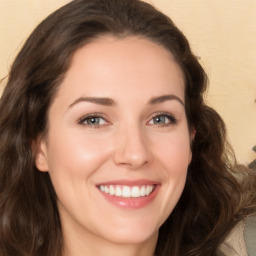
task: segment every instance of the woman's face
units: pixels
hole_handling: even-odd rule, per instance
[[[64,237],[81,237],[95,241],[100,239],[114,243],[141,243],[147,241],[156,241],[159,228],[171,213],[179,199],[184,187],[188,166],[191,160],[190,142],[193,136],[189,131],[184,106],[184,82],[182,72],[170,53],[164,48],[151,41],[137,37],[130,37],[119,39],[109,36],[105,36],[79,49],[74,55],[69,69],[49,110],[49,127],[47,136],[39,142],[36,164],[40,171],[48,172],[56,192],[59,211],[63,228]]]

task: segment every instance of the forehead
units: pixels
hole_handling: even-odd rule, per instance
[[[132,36],[123,38],[119,38],[112,36],[103,36],[78,49],[74,54],[71,60],[70,68],[67,72],[64,80],[60,86],[60,91],[69,90],[71,95],[78,85],[84,94],[93,94],[93,96],[102,96],[101,93],[107,90],[109,94],[121,94],[126,90],[133,91],[134,95],[138,94],[139,92],[155,94],[163,93],[169,93],[174,90],[183,97],[184,91],[184,84],[183,73],[178,65],[175,61],[172,53],[162,46],[148,39]]]

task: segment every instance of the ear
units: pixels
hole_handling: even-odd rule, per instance
[[[196,130],[194,126],[193,125],[190,129],[190,135],[191,145],[194,139],[196,134]]]
[[[47,151],[47,144],[45,140],[41,138],[36,141],[35,140],[32,144],[33,151],[35,152],[35,164],[38,170],[42,172],[48,172],[49,168],[48,166]]]
[[[196,130],[193,125],[190,129],[190,155],[189,158],[190,156],[189,163],[190,164],[192,160],[192,145],[196,134]]]

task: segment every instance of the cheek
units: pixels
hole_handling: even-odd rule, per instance
[[[185,132],[179,132],[171,134],[167,136],[158,136],[157,140],[154,142],[154,146],[157,157],[164,164],[166,168],[168,173],[179,174],[187,170],[187,168],[190,163],[191,159],[190,140],[188,132],[184,131]]]
[[[187,170],[191,160],[191,155],[189,139],[187,140],[181,140],[177,139],[177,140],[173,139],[166,147],[162,149],[161,153],[161,159],[164,166],[166,181],[168,186],[167,190],[172,194],[176,194],[176,197],[179,197],[183,190],[186,180],[187,174]]]
[[[165,140],[158,137],[158,144],[156,144],[155,149],[156,154],[155,155],[158,160],[159,167],[162,171],[162,180],[163,180],[161,192],[161,201],[159,204],[159,212],[161,217],[160,225],[166,220],[173,210],[175,206],[179,200],[184,188],[187,176],[187,170],[191,160],[190,141],[189,136],[185,133],[174,133],[165,137]]]
[[[109,159],[109,152],[107,148],[102,145],[101,140],[95,140],[95,138],[90,138],[90,136],[76,136],[73,134],[66,133],[62,137],[60,133],[54,138],[54,143],[51,144],[49,148],[49,174],[60,204],[61,203],[65,209],[69,210],[73,208],[79,212],[79,205],[87,205],[87,199],[90,203],[90,199],[94,196],[90,188],[94,188],[93,181],[95,174],[99,169],[103,167],[105,162]],[[80,195],[88,195],[82,197]]]
[[[109,148],[107,147],[107,143],[101,143],[103,142],[101,138],[93,138],[93,136],[78,136],[72,133],[64,132],[64,137],[60,132],[49,141],[53,142],[50,146],[49,144],[48,157],[49,169],[50,175],[54,175],[71,176],[72,179],[79,178],[88,178],[92,174],[108,159],[109,153]]]

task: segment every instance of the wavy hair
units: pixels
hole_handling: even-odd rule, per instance
[[[0,256],[61,256],[64,244],[54,189],[48,174],[38,171],[35,165],[35,154],[33,148],[33,141],[43,134],[47,133],[47,120],[49,108],[70,64],[71,58],[76,50],[99,37],[108,34],[118,37],[137,36],[148,39],[164,47],[172,53],[184,74],[185,80],[185,108],[189,126],[194,127],[197,132],[192,145],[193,158],[188,170],[188,176],[184,191],[177,205],[160,229],[156,252],[156,256],[204,256],[217,255],[219,246],[237,222],[255,210],[255,175],[242,168],[234,168],[232,161],[232,152],[227,144],[225,126],[219,115],[204,103],[203,94],[207,88],[207,76],[197,59],[192,53],[187,39],[169,18],[147,3],[137,0],[75,0],[48,16],[33,32],[26,42],[12,65],[6,86],[0,101]]]

